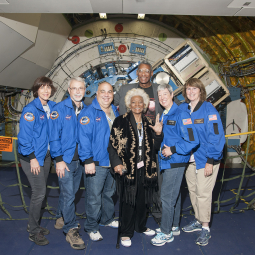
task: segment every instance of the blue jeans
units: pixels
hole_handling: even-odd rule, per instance
[[[161,231],[165,234],[170,234],[173,225],[175,227],[179,226],[179,222],[181,206],[181,197],[180,188],[182,181],[182,180],[184,173],[185,167],[176,167],[178,168],[173,168],[164,170],[163,173],[163,180],[161,190],[162,212],[161,227]]]
[[[102,225],[106,225],[110,223],[114,220],[114,203],[112,197],[115,191],[115,181],[112,176],[110,172],[110,168],[104,168],[96,165],[96,173],[93,175],[86,175],[86,194],[85,192],[86,197],[85,201],[86,213],[87,216],[84,224],[84,228],[88,233],[100,230],[99,229],[99,223]]]
[[[63,217],[64,219],[64,225],[63,230],[66,234],[70,229],[77,227],[78,225],[78,221],[76,220],[74,199],[75,201],[75,195],[79,188],[82,174],[84,170],[78,159],[77,161],[73,161],[69,164],[66,163],[66,164],[70,171],[65,170],[65,176],[61,178],[58,178],[60,191],[59,201],[58,206],[56,218]]]

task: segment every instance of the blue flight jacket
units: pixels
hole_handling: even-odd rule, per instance
[[[79,115],[78,134],[78,150],[79,156],[82,162],[86,164],[94,163],[99,166],[109,166],[110,163],[109,158],[108,148],[110,133],[110,129],[105,112],[101,108],[96,97],[92,103],[87,109],[83,109]],[[112,105],[111,104],[115,117],[119,116],[116,106]]]
[[[20,130],[18,136],[18,153],[22,155],[31,159],[36,158],[38,161],[40,166],[44,166],[44,160],[48,149],[49,139],[49,123],[46,112],[44,110],[41,102],[39,98],[35,98],[35,99],[23,108],[22,114],[20,120]],[[56,103],[52,101],[48,101],[48,106],[52,112],[53,107]]]
[[[205,168],[206,163],[215,164],[219,163],[223,155],[223,150],[225,143],[225,137],[223,128],[221,120],[218,112],[215,108],[211,103],[204,101],[206,102],[199,102],[196,106],[194,110],[191,114],[192,121],[199,137],[200,145],[193,151],[194,155],[197,169]],[[179,107],[190,113],[190,106],[186,103],[182,103]]]
[[[73,106],[70,96],[67,99],[55,105],[51,114],[49,124],[50,122],[50,148],[51,156],[56,159],[58,157],[62,157],[64,162],[69,164],[72,160],[75,152],[77,141],[77,125],[78,121]],[[87,107],[82,101],[83,109]]]
[[[190,156],[191,150],[198,146],[199,142],[198,136],[190,117],[189,113],[186,112],[179,108],[176,103],[173,102],[173,104],[171,108],[167,114],[162,114],[160,118],[160,122],[163,117],[163,130],[164,136],[163,140],[161,144],[161,149],[165,145],[170,147],[172,153],[173,153],[170,157],[166,158],[161,154],[161,151],[159,151],[159,159],[160,171],[167,169],[184,166],[188,163]]]

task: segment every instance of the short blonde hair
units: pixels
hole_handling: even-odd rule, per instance
[[[143,112],[146,112],[149,104],[150,99],[148,94],[142,89],[138,88],[134,88],[130,90],[126,93],[125,99],[125,103],[128,113],[130,110],[131,98],[135,96],[141,96],[143,99],[144,103],[144,107]]]

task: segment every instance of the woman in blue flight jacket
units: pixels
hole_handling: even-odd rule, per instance
[[[161,227],[156,230],[157,234],[151,241],[152,244],[156,246],[161,246],[168,242],[172,242],[174,239],[173,235],[180,235],[179,223],[181,204],[181,197],[180,188],[184,172],[190,157],[191,150],[193,150],[199,143],[197,134],[189,114],[178,107],[173,101],[173,88],[168,84],[163,84],[158,86],[158,95],[160,104],[165,108],[160,120],[163,121],[163,129],[164,137],[161,146],[161,150],[159,153],[159,159],[160,171],[162,172],[163,178],[161,192],[162,210]]]
[[[22,113],[20,120],[20,131],[18,135],[18,154],[22,168],[26,175],[30,184],[32,193],[31,197],[29,213],[29,218],[27,231],[29,232],[29,239],[39,245],[46,245],[50,242],[43,236],[49,234],[49,230],[41,227],[39,223],[41,208],[46,192],[46,184],[51,164],[51,159],[49,149],[49,133],[48,120],[51,110],[56,103],[48,100],[55,93],[56,89],[53,85],[52,81],[47,77],[38,77],[35,81],[32,88],[34,100],[24,107]]]
[[[212,193],[216,180],[219,168],[219,164],[221,159],[225,141],[224,131],[220,117],[214,106],[210,103],[205,101],[206,99],[206,91],[202,82],[198,79],[192,78],[184,85],[183,93],[186,103],[183,103],[180,107],[189,112],[193,123],[199,137],[200,145],[195,149],[192,152],[189,165],[186,171],[186,179],[189,191],[191,201],[195,214],[195,220],[191,222],[186,226],[181,229],[185,232],[201,231],[196,241],[196,244],[204,246],[208,244],[208,242],[211,237],[209,226],[211,211]]]

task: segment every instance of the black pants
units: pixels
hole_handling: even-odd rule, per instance
[[[39,222],[41,215],[41,209],[43,201],[45,197],[46,191],[46,186],[48,175],[50,170],[51,162],[51,157],[49,151],[48,152],[44,160],[44,164],[43,168],[41,165],[39,174],[38,175],[31,172],[31,170],[30,163],[20,159],[20,162],[23,170],[27,177],[31,187],[31,193],[32,191],[31,198],[29,212],[29,219],[28,223],[30,227],[30,233],[33,234],[40,232],[40,227]]]
[[[145,232],[147,229],[146,225],[147,221],[147,207],[145,203],[145,190],[141,181],[141,177],[138,177],[137,184],[137,190],[136,197],[135,206],[133,206],[125,202],[122,202],[122,209],[121,228],[121,232],[120,236],[123,237],[128,237],[132,238],[134,234],[134,230],[135,231],[139,233]]]

